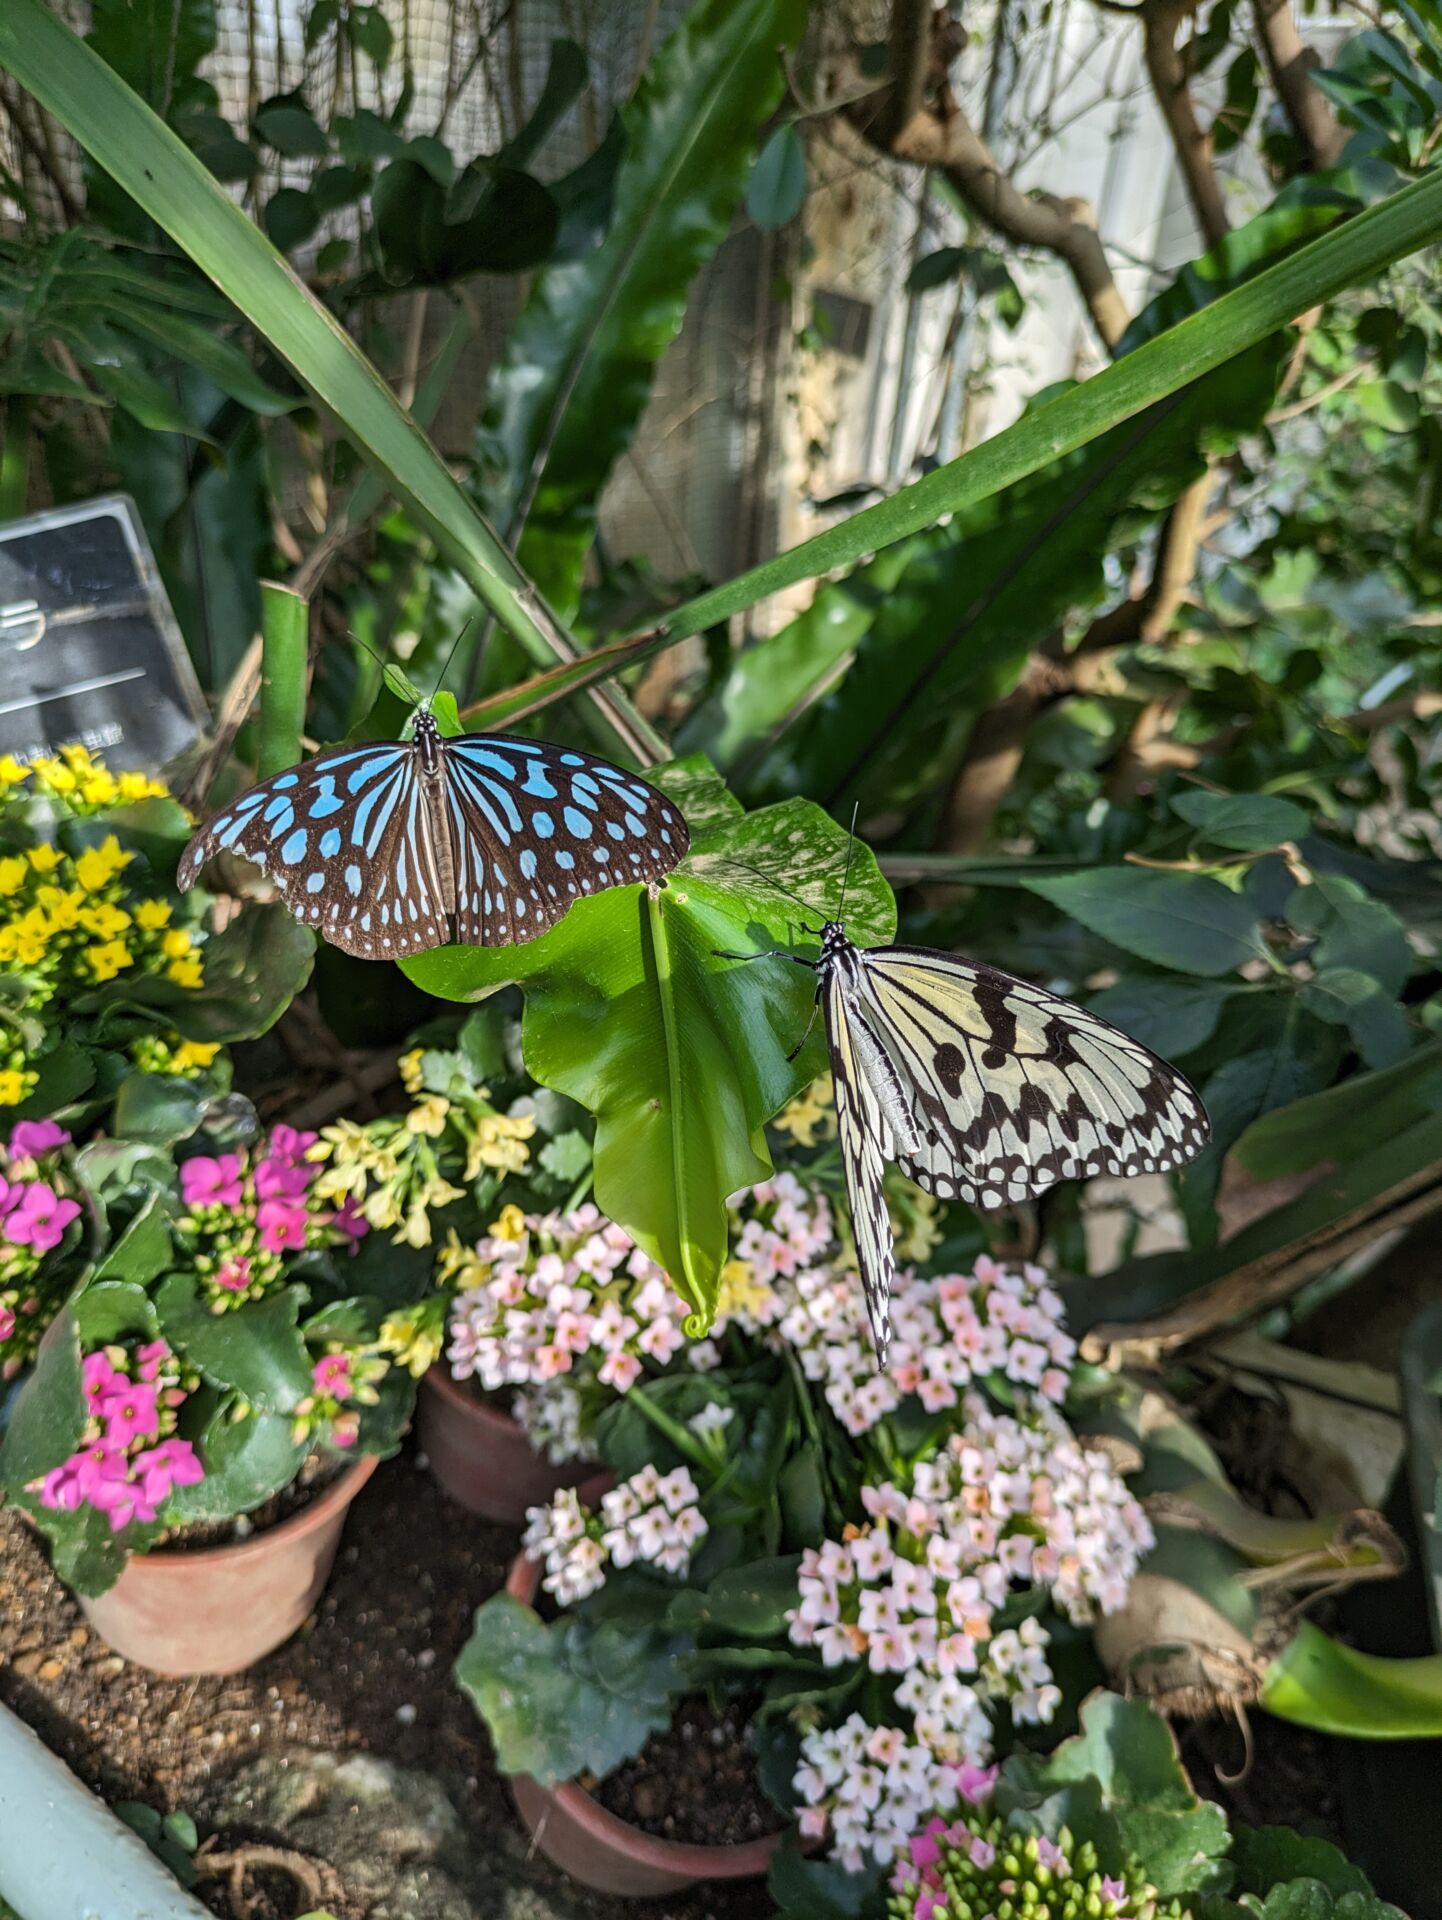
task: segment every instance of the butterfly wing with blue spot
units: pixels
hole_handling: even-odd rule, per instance
[[[475,735],[441,740],[432,727],[424,754],[416,741],[339,748],[250,788],[191,839],[179,871],[181,888],[190,887],[204,862],[220,852],[235,854],[265,870],[293,915],[345,951],[366,959],[397,959],[456,940],[491,947],[530,940],[556,923],[577,899],[619,884],[659,881],[687,852],[688,832],[678,809],[638,777],[578,751],[504,736]]]
[[[377,743],[334,750],[258,784],[216,815],[188,844],[178,870],[178,885],[188,889],[207,860],[220,852],[236,855],[265,871],[293,915],[345,951],[366,959],[399,958],[448,941],[453,885],[449,842],[439,833],[412,743]]]
[[[455,869],[456,939],[465,944],[490,946],[528,941],[554,925],[577,899],[619,885],[657,882],[672,870],[688,849],[688,831],[679,809],[639,777],[579,751],[508,736],[469,735],[442,741],[447,807]]]

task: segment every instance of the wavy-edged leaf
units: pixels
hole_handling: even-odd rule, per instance
[[[744,963],[715,958],[716,950],[751,953],[774,946],[816,952],[799,923],[834,911],[847,854],[847,835],[813,804],[796,799],[749,816],[725,815],[694,839],[691,854],[653,896],[642,887],[618,888],[578,903],[557,927],[537,941],[506,949],[443,948],[402,963],[411,979],[444,999],[476,1000],[514,981],[526,992],[522,1050],[535,1079],[577,1100],[596,1116],[596,1201],[650,1252],[697,1311],[692,1332],[709,1323],[727,1243],[725,1199],[767,1174],[763,1124],[820,1071],[824,1059],[818,1030],[794,1062],[785,1059],[806,1028],[815,989],[809,974],[780,958]],[[851,934],[863,945],[891,938],[895,909],[870,852],[855,846],[845,909]]]
[[[778,53],[798,32],[805,9],[798,0],[699,0],[656,55],[623,118],[627,142],[608,230],[600,245],[584,259],[540,274],[491,382],[481,457],[500,464],[490,489],[501,521],[525,521],[518,559],[563,617],[578,603],[582,562],[594,536],[595,502],[612,464],[631,438],[650,392],[656,363],[679,327],[691,281],[725,236],[746,185],[759,131],[778,99],[783,78]]]
[[[1264,954],[1255,906],[1207,875],[1163,871],[1135,866],[1121,866],[1061,877],[1024,880],[1024,885],[1103,938],[1154,964],[1205,978],[1227,974]]]
[[[194,1275],[175,1273],[164,1282],[156,1297],[161,1326],[171,1345],[218,1391],[236,1393],[258,1410],[289,1415],[312,1390],[313,1384],[306,1349],[296,1325],[303,1297],[294,1286],[219,1314],[200,1298]]]

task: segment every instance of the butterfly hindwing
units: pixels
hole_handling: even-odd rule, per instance
[[[530,940],[556,923],[577,899],[618,885],[657,881],[670,872],[687,850],[688,832],[681,814],[657,789],[607,762],[578,751],[505,736],[466,736],[443,742],[448,809],[456,855],[456,938],[466,944],[493,945]]]
[[[1027,1200],[1062,1179],[1169,1171],[1196,1157],[1210,1136],[1202,1101],[1182,1076],[1134,1040],[1086,1010],[1012,976],[924,949],[889,947],[860,953],[863,1006],[909,1094],[917,1141],[896,1157],[903,1173],[937,1196],[989,1207]]]

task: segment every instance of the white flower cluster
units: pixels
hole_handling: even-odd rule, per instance
[[[885,1863],[905,1854],[910,1837],[932,1813],[949,1811],[958,1799],[957,1769],[895,1727],[870,1725],[860,1713],[853,1713],[838,1728],[812,1730],[802,1741],[802,1762],[792,1783],[803,1802],[798,1825],[803,1838],[830,1837],[832,1853],[849,1872],[860,1872],[868,1855]]]
[[[936,1457],[916,1466],[910,1490],[887,1483],[861,1491],[870,1523],[803,1555],[798,1578],[799,1604],[788,1616],[793,1643],[816,1647],[828,1667],[861,1661],[873,1674],[898,1676],[895,1704],[908,1713],[917,1742],[940,1764],[983,1764],[991,1750],[991,1713],[1004,1700],[1017,1723],[1049,1723],[1062,1699],[1047,1659],[1048,1634],[1033,1616],[999,1627],[996,1617],[1018,1586],[1044,1592],[1074,1621],[1119,1607],[1152,1534],[1144,1513],[1106,1458],[1083,1449],[1061,1414],[1044,1401],[1033,1402],[1023,1419],[996,1412],[975,1392],[963,1402],[965,1426]],[[816,1826],[846,1808],[846,1847],[857,1846],[862,1814],[880,1811],[818,1787],[819,1774],[804,1767],[796,1783]],[[885,1826],[863,1829],[888,1845],[900,1816],[887,1800]]]
[[[891,1298],[893,1335],[886,1372],[876,1368],[860,1287],[852,1274],[821,1268],[797,1276],[793,1300],[780,1323],[781,1336],[797,1351],[806,1377],[821,1384],[831,1410],[853,1436],[865,1434],[913,1393],[930,1413],[957,1408],[970,1383],[997,1374],[1044,1400],[1059,1403],[1065,1398],[1077,1344],[1064,1330],[1064,1304],[1043,1270],[1031,1264],[1012,1270],[983,1255],[970,1275],[921,1278],[903,1270]]]
[[[574,1488],[558,1490],[548,1505],[529,1509],[523,1544],[530,1556],[544,1562],[543,1588],[565,1607],[598,1590],[605,1582],[608,1566],[651,1565],[671,1574],[683,1574],[709,1527],[699,1507],[699,1493],[688,1468],[682,1465],[663,1477],[652,1464],[603,1494],[599,1516],[583,1507]]]

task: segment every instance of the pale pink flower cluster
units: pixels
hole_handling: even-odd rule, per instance
[[[662,1272],[622,1229],[588,1203],[570,1214],[516,1216],[514,1238],[495,1234],[480,1241],[462,1269],[478,1282],[459,1293],[452,1308],[448,1357],[456,1379],[473,1377],[488,1391],[508,1386],[541,1386],[588,1365],[602,1383],[624,1393],[640,1376],[647,1360],[663,1367],[686,1343],[681,1327],[687,1309]]]
[[[958,1794],[958,1769],[939,1758],[930,1748],[893,1726],[874,1726],[855,1711],[839,1727],[810,1730],[801,1743],[801,1763],[792,1782],[802,1804],[797,1823],[803,1839],[830,1836],[830,1851],[849,1872],[860,1872],[868,1856],[887,1863],[905,1852],[912,1834],[930,1813],[955,1806]]]
[[[1048,1634],[1034,1616],[1000,1627],[995,1618],[1018,1587],[1043,1590],[1073,1621],[1118,1608],[1153,1535],[1144,1513],[1106,1457],[1084,1449],[1059,1412],[1042,1400],[1030,1404],[1023,1419],[995,1411],[974,1391],[962,1402],[965,1425],[936,1457],[916,1465],[909,1490],[889,1483],[862,1488],[869,1524],[803,1555],[798,1577],[799,1604],[788,1616],[793,1643],[816,1647],[828,1667],[860,1661],[875,1675],[896,1675],[895,1704],[909,1714],[916,1741],[939,1764],[982,1764],[991,1752],[991,1714],[1004,1701],[1016,1723],[1047,1724],[1062,1700],[1047,1658]],[[839,1848],[867,1847],[883,1860],[893,1852],[900,1812],[884,1797],[871,1808],[818,1787],[819,1773],[804,1768],[796,1780],[815,1832],[829,1819]]]
[[[806,1377],[820,1384],[833,1413],[854,1437],[868,1432],[913,1393],[931,1413],[957,1408],[970,1384],[994,1375],[1057,1405],[1065,1399],[1077,1343],[1064,1330],[1064,1303],[1040,1267],[1008,1268],[983,1255],[970,1274],[923,1278],[904,1271],[898,1277],[891,1304],[893,1335],[886,1372],[877,1371],[860,1286],[853,1274],[822,1268],[799,1274],[779,1332],[798,1353]]]
[[[582,1506],[574,1488],[558,1490],[548,1505],[529,1509],[523,1544],[530,1556],[544,1563],[543,1588],[565,1607],[598,1590],[605,1582],[608,1567],[648,1565],[678,1576],[687,1572],[693,1553],[709,1530],[699,1505],[699,1492],[688,1468],[680,1466],[664,1476],[650,1463],[603,1495],[599,1515]]]

